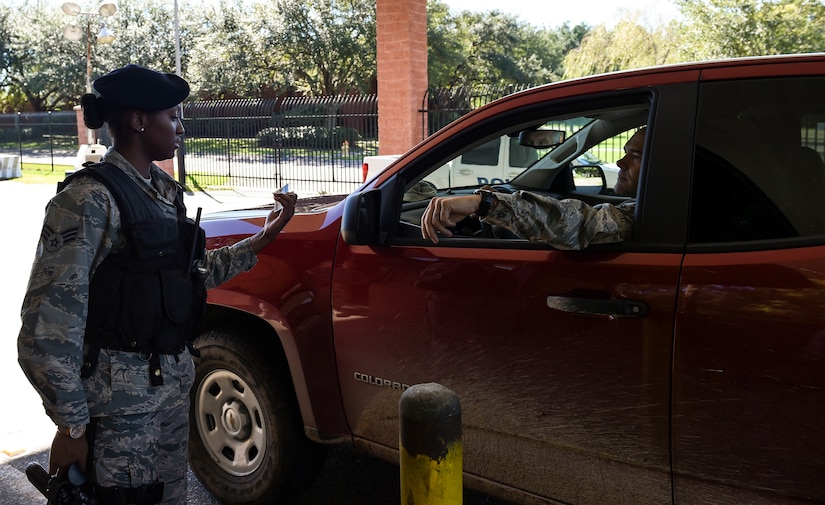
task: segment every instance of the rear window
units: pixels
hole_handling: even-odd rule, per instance
[[[820,203],[825,197],[825,96],[825,77],[805,77],[705,83],[701,87],[695,149],[690,231],[690,241],[696,243],[747,241],[825,235],[825,216]]]

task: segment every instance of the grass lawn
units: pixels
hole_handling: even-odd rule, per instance
[[[14,179],[19,182],[31,184],[55,184],[61,181],[65,178],[65,172],[73,170],[74,167],[70,165],[55,165],[53,170],[51,164],[45,164],[23,163],[21,169],[22,177]]]
[[[21,168],[22,176],[13,180],[23,183],[32,184],[56,184],[64,179],[66,175],[66,171],[70,171],[75,168],[70,165],[54,165],[54,171],[51,164],[23,163]],[[203,181],[199,180],[201,177],[198,173],[193,174],[187,174],[187,181],[189,189],[196,191],[203,191],[209,189],[227,189],[231,187],[228,183],[229,177],[210,175]]]

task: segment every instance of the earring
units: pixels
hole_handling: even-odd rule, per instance
[[[143,127],[141,127],[140,130],[140,132],[144,132],[145,128]]]

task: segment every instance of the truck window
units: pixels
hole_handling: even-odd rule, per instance
[[[825,96],[821,93],[825,80],[820,77],[806,77],[705,83],[701,89],[692,193],[690,241],[696,243],[732,242],[825,235],[825,214],[821,213],[820,202],[825,196]],[[779,99],[785,106],[774,107]]]
[[[494,166],[498,164],[499,157],[500,143],[499,139],[494,140],[486,143],[466,153],[461,156],[461,163],[466,164],[475,165]]]
[[[534,148],[520,145],[517,137],[509,137],[509,166],[514,167],[524,168],[528,167],[539,159],[538,151]]]

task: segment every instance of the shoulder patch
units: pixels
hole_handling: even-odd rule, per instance
[[[78,227],[76,227],[62,231],[56,231],[50,225],[45,225],[41,236],[41,240],[47,250],[52,253],[56,252],[66,244],[76,239],[78,235]]]

